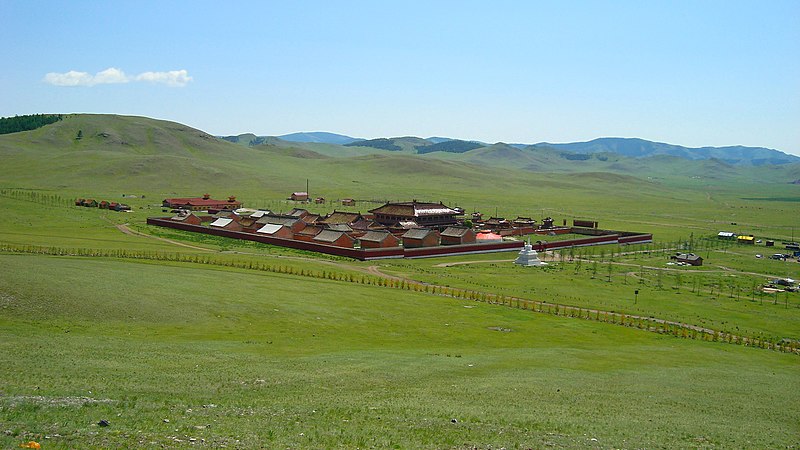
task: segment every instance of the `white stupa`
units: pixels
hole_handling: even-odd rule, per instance
[[[540,266],[547,265],[547,263],[543,262],[539,259],[538,254],[532,247],[529,239],[528,241],[520,251],[517,258],[513,263],[523,266]]]

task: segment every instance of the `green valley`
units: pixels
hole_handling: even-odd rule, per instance
[[[0,135],[0,264],[0,357],[0,446],[7,449],[32,440],[47,448],[153,448],[196,445],[236,448],[540,448],[544,447],[637,448],[791,448],[800,445],[800,356],[794,351],[800,339],[800,292],[765,292],[761,286],[775,278],[800,279],[800,262],[769,259],[797,235],[800,163],[745,165],[714,159],[690,160],[666,154],[636,158],[601,151],[583,156],[561,149],[531,146],[442,144],[419,138],[387,139],[371,145],[293,142],[247,134],[226,140],[180,124],[141,117],[72,114],[36,129]],[[318,214],[338,210],[366,212],[388,200],[430,200],[493,216],[596,220],[602,228],[653,232],[653,244],[565,249],[542,256],[550,265],[540,268],[513,266],[515,252],[438,258],[361,261],[147,225],[146,218],[165,215],[162,198],[203,195],[234,196],[247,207],[286,212],[297,206]],[[623,326],[603,319],[602,312],[687,324],[754,340],[732,343],[632,320]],[[129,203],[130,213],[74,206],[76,197]],[[705,258],[703,267],[673,265],[668,256],[688,248]],[[744,245],[717,240],[719,230],[754,235],[761,243]],[[312,197],[325,197],[321,204],[288,201],[289,193],[307,189]],[[531,309],[524,301],[548,303],[582,309]],[[451,151],[416,151],[423,141]],[[355,199],[356,206],[342,206],[344,198]]]

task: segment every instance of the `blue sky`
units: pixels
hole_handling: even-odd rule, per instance
[[[83,112],[140,115],[177,121],[216,134],[278,135],[298,131],[329,131],[365,138],[410,135],[527,143],[583,141],[603,136],[635,137],[690,146],[752,145],[800,154],[800,1],[569,1],[442,1],[438,2],[312,1],[280,2],[129,1],[121,2],[0,0],[0,37],[5,44],[0,51],[0,116],[46,112]]]

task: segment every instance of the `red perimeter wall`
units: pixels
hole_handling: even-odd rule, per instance
[[[464,254],[510,251],[520,249],[525,243],[521,241],[512,241],[481,244],[470,244],[415,248],[396,247],[371,249],[359,249],[339,247],[312,242],[266,236],[246,232],[215,229],[200,225],[194,225],[173,221],[167,218],[147,218],[147,224],[237,239],[247,240],[296,249],[305,250],[363,260],[387,258],[418,258]],[[652,234],[616,233],[605,235],[532,245],[538,251],[583,246],[618,243],[623,244],[652,242]]]

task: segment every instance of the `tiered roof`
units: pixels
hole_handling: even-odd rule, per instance
[[[435,216],[444,215],[459,215],[460,213],[454,209],[446,206],[442,203],[433,203],[412,201],[408,202],[386,203],[385,205],[369,211],[370,213],[396,216],[409,217]]]

